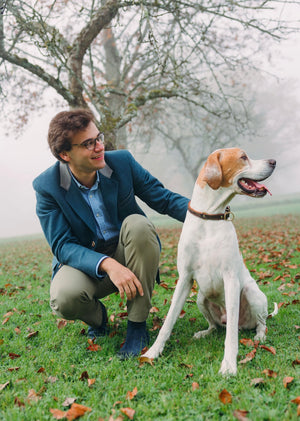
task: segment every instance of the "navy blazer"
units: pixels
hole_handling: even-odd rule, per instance
[[[105,249],[105,243],[97,238],[96,222],[92,212],[75,183],[69,172],[67,165],[59,161],[36,178],[33,182],[37,200],[36,211],[46,238],[52,250],[54,256],[53,263],[53,275],[62,263],[78,269],[95,278],[97,264]],[[106,166],[99,171],[100,175],[100,187],[104,203],[110,214],[112,223],[119,228],[126,217],[132,214],[145,214],[136,202],[136,196],[157,212],[168,215],[183,222],[187,211],[188,199],[165,188],[160,181],[154,177],[138,163],[128,151],[123,150],[105,152],[105,158]]]

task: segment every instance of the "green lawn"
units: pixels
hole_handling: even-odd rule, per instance
[[[194,290],[183,308],[185,312],[175,325],[173,333],[165,348],[163,356],[155,361],[153,366],[146,364],[140,367],[137,359],[120,362],[115,355],[125,337],[127,320],[121,316],[126,309],[117,294],[104,299],[110,318],[111,336],[97,340],[100,347],[97,351],[90,350],[83,323],[62,321],[52,314],[48,303],[51,255],[45,240],[38,238],[15,240],[0,244],[0,267],[1,275],[0,298],[1,329],[0,340],[1,369],[0,380],[0,419],[5,421],[24,420],[56,420],[51,410],[65,411],[71,420],[67,398],[74,398],[76,403],[92,409],[83,415],[82,420],[128,420],[124,407],[134,410],[133,420],[233,420],[237,419],[264,420],[297,420],[297,404],[291,401],[300,396],[299,364],[300,308],[299,304],[300,248],[299,233],[300,215],[279,216],[242,219],[235,219],[241,249],[248,267],[268,298],[270,312],[275,301],[280,305],[279,314],[268,321],[267,349],[257,347],[255,357],[247,363],[240,363],[253,348],[239,344],[238,375],[232,378],[223,378],[218,373],[223,356],[225,331],[221,329],[205,339],[193,340],[194,332],[206,327],[205,319],[198,312]],[[163,247],[161,259],[161,286],[157,286],[153,298],[153,311],[148,320],[152,344],[157,335],[157,330],[167,312],[177,279],[176,262],[176,248],[181,228],[159,229]],[[241,331],[240,338],[254,338],[255,332]],[[231,401],[223,403],[219,394],[225,389]],[[246,411],[242,419],[240,410]]]

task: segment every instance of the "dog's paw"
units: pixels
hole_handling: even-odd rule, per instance
[[[210,334],[214,329],[215,331],[215,327],[211,327],[206,330],[196,332],[193,337],[194,339],[198,339],[203,338]]]
[[[231,362],[227,360],[223,359],[219,373],[220,374],[224,376],[235,376],[237,373],[237,366],[236,362]]]
[[[264,332],[260,332],[256,334],[254,338],[255,341],[259,341],[263,343],[266,341],[266,334]]]
[[[148,351],[141,356],[151,359],[156,359],[161,353],[156,347],[152,346],[149,350],[146,350]]]

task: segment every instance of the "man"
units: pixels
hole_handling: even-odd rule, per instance
[[[126,341],[118,354],[122,360],[137,355],[149,342],[149,337],[146,327],[146,322],[151,306],[151,295],[158,272],[160,249],[160,243],[152,223],[148,220],[136,201],[136,196],[160,213],[169,215],[184,222],[188,199],[165,189],[161,183],[137,163],[129,152],[124,150],[104,152],[104,137],[97,129],[93,115],[89,110],[79,109],[58,113],[49,124],[48,141],[51,151],[59,161],[37,177],[33,183],[37,199],[37,213],[46,238],[53,252],[53,275],[50,290],[50,306],[61,317],[72,320],[79,319],[88,324],[88,336],[93,337],[105,335],[108,331],[106,309],[100,299],[118,290],[122,299],[126,296],[128,317]]]

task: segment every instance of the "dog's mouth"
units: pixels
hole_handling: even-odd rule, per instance
[[[268,192],[271,196],[272,195],[265,185],[258,183],[257,181],[246,178],[242,178],[238,180],[238,184],[242,191],[249,196],[258,197],[262,197],[266,195]]]

